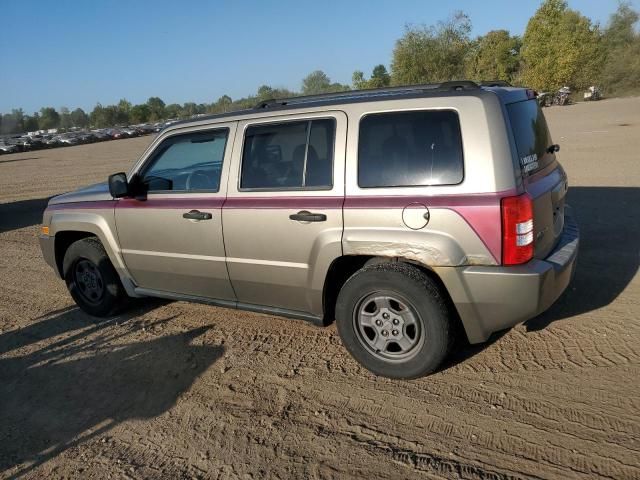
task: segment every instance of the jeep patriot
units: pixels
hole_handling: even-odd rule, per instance
[[[565,199],[568,178],[556,157],[557,150],[533,91],[502,83],[457,82],[336,93],[262,102],[253,109],[178,122],[162,130],[129,172],[110,175],[108,182],[51,198],[44,215],[40,244],[45,259],[65,281],[73,300],[88,314],[103,318],[125,308],[129,297],[163,297],[304,319],[323,325],[335,320],[343,344],[356,360],[375,374],[396,378],[415,378],[435,371],[447,355],[456,330],[464,333],[471,344],[486,341],[491,334],[536,316],[550,306],[567,287],[575,267],[580,235]]]

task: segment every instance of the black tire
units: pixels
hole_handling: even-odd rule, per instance
[[[412,379],[434,372],[445,358],[453,341],[453,329],[447,304],[437,285],[417,267],[401,262],[389,262],[365,266],[348,279],[339,293],[336,305],[336,325],[344,346],[358,362],[376,375],[400,379]],[[394,309],[404,312],[415,326],[413,339],[403,318],[390,318],[388,313],[382,320],[383,310],[394,316]],[[398,342],[395,347],[400,353],[395,353],[390,350],[398,334],[407,336],[403,343],[414,343],[404,351]],[[399,308],[394,307],[390,309],[380,308],[378,301],[382,298],[382,304],[391,305],[396,297]],[[375,325],[363,326],[361,317],[373,316]],[[384,350],[377,349],[371,344],[374,340],[386,342]],[[394,328],[390,321],[403,323],[391,332],[384,328]],[[373,302],[373,313],[360,313],[369,308]],[[372,341],[371,332],[375,334]]]
[[[121,283],[118,275],[100,241],[94,237],[89,237],[77,241],[70,245],[65,254],[63,261],[63,275],[70,293],[77,305],[85,312],[96,317],[108,317],[115,314],[126,306],[128,298]],[[89,283],[96,288],[88,288]],[[85,282],[85,278],[90,280]]]

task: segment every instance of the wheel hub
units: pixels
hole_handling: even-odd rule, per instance
[[[374,327],[377,333],[377,334],[394,339],[400,339],[404,338],[403,329],[404,331],[404,320],[396,314],[392,312],[387,308],[381,308],[374,318]]]
[[[104,294],[105,285],[101,274],[98,268],[90,261],[86,259],[81,259],[75,264],[74,274],[77,287],[79,292],[84,299],[90,303],[95,304],[100,302]]]
[[[87,288],[91,289],[95,289],[97,285],[96,279],[96,275],[91,272],[86,272],[82,274],[82,282],[86,284]]]
[[[408,302],[395,295],[372,294],[363,298],[359,303],[354,314],[354,320],[359,339],[362,345],[374,355],[386,359],[399,359],[413,354],[416,346],[421,339],[421,330],[417,315]]]

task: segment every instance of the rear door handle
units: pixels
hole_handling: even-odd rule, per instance
[[[294,214],[292,214],[288,217],[292,220],[304,222],[323,222],[327,220],[327,218],[325,214],[312,213],[308,211],[304,210]]]
[[[208,220],[212,219],[212,214],[208,212],[202,212],[198,210],[192,210],[188,212],[183,214],[183,218],[193,220]]]

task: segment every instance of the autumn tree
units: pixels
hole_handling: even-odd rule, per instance
[[[602,55],[599,42],[600,34],[598,27],[593,25],[590,20],[574,10],[570,10],[565,0],[546,0],[529,20],[524,36],[521,50],[522,70],[522,80],[524,84],[539,90],[554,90],[565,85],[575,88],[583,88],[593,83],[598,76],[602,60]]]
[[[519,66],[521,41],[519,37],[513,36],[506,30],[494,30],[478,38],[474,41],[465,61],[465,72],[467,78],[475,80],[503,80],[511,82],[517,73]]]
[[[605,53],[604,64],[602,70],[601,82],[607,94],[628,94],[640,91],[640,35],[634,27],[640,18],[638,12],[632,9],[629,3],[624,2],[619,4],[617,11],[612,15],[603,33],[602,42]]]
[[[407,27],[403,36],[397,41],[394,49],[391,67],[392,71],[391,77],[394,84],[401,85],[438,82],[464,78],[464,60],[471,43],[470,36],[471,22],[468,16],[462,12],[456,12],[452,17],[433,26]]]

